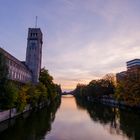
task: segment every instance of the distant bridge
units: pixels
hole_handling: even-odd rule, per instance
[[[60,95],[74,95],[74,92],[64,92]]]

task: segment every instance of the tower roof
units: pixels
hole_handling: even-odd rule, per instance
[[[40,43],[43,43],[43,36],[42,32],[40,28],[28,28],[28,39],[33,39],[34,40],[38,39],[42,42]]]

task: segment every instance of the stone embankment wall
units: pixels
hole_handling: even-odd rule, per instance
[[[32,110],[32,107],[29,105],[27,105],[22,112],[18,112],[16,108],[8,109],[10,110],[1,111],[0,114],[0,123],[9,119],[13,118],[26,112]],[[39,109],[40,109],[44,107],[49,105],[50,104],[49,100],[48,102],[40,103],[40,105],[38,106],[35,107]]]
[[[0,122],[4,121],[17,116],[21,114],[30,110],[31,110],[30,105],[27,105],[23,111],[22,112],[18,112],[16,108],[14,108],[0,112]]]

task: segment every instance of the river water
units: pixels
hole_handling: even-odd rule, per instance
[[[0,124],[0,140],[140,140],[140,115],[133,113],[135,112],[130,112],[109,107],[99,104],[87,103],[83,101],[79,100],[75,100],[74,96],[63,96],[61,100],[61,104],[57,102],[48,108],[46,108],[34,113],[28,113],[21,117]]]

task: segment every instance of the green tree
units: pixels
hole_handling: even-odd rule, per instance
[[[16,85],[12,82],[8,80],[8,71],[7,60],[2,50],[0,48],[0,103],[1,103],[0,105],[1,109],[7,109],[11,108],[15,106],[15,103],[17,99],[18,89]]]
[[[18,95],[17,102],[16,106],[18,111],[20,112],[24,110],[25,106],[27,105],[27,101],[29,97],[29,95],[27,95],[27,92],[29,88],[26,84],[25,86],[23,86],[21,87],[19,92]]]
[[[39,93],[39,97],[38,104],[42,102],[46,102],[48,100],[48,96],[47,89],[44,84],[43,86],[43,83],[39,83],[36,87]]]
[[[44,68],[42,68],[40,74],[39,81],[45,85],[47,88],[48,86],[53,84],[53,77],[49,74],[48,70],[47,70]]]
[[[48,69],[47,71],[44,67],[43,69],[41,69],[39,81],[44,85],[45,85],[45,86],[47,90],[48,95],[48,99],[52,101],[53,99],[54,101],[54,98],[59,94],[57,93],[59,89],[60,92],[61,92],[60,86],[58,89],[58,85],[57,87],[56,84],[53,83],[53,77],[49,74]]]
[[[33,108],[39,106],[40,103],[44,103],[48,101],[48,94],[46,86],[42,83],[38,83],[37,85],[29,84],[28,87],[29,85],[27,92],[27,94],[29,98],[28,97],[28,102]]]
[[[3,108],[4,106],[4,104],[5,100],[4,102],[5,96],[5,85],[7,84],[8,70],[6,63],[6,59],[1,49],[0,50],[0,107]]]
[[[0,84],[1,88],[7,81],[8,77],[8,69],[7,62],[6,58],[1,50],[0,51]]]
[[[18,97],[18,88],[17,87],[14,83],[10,82],[6,82],[8,83],[4,86],[5,90],[3,95],[2,98],[1,102],[2,102],[1,108],[5,109],[9,109],[15,107],[16,102]]]
[[[39,99],[41,92],[38,90],[37,89],[35,85],[30,85],[27,91],[28,98],[28,102],[33,108],[36,107],[37,107]]]

